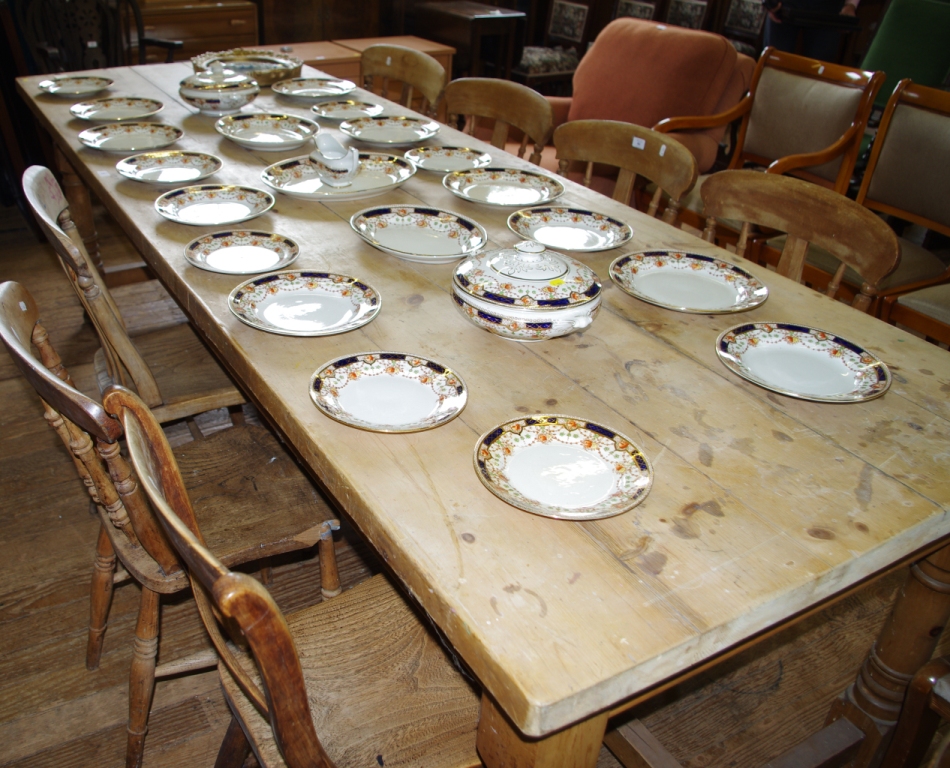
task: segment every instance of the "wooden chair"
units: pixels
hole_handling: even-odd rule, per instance
[[[397,81],[403,84],[399,101],[403,106],[412,107],[413,92],[417,90],[423,99],[420,111],[433,117],[446,82],[446,73],[444,68],[433,56],[404,46],[380,44],[370,46],[363,51],[361,59],[361,75],[367,89],[385,96],[389,93],[390,81]]]
[[[223,688],[234,716],[216,763],[217,768],[239,768],[252,748],[261,766],[319,767],[418,766],[456,768],[481,765],[474,748],[480,699],[454,667],[445,650],[384,576],[379,574],[330,601],[284,617],[262,585],[243,574],[231,572],[205,542],[174,457],[164,435],[139,398],[125,388],[114,387],[105,394],[106,409],[117,414],[125,428],[130,456],[170,543],[188,569],[203,621],[221,658],[219,667]],[[219,620],[231,631],[232,643],[225,640]]]
[[[862,278],[862,286],[851,305],[866,312],[881,280],[894,270],[900,258],[900,247],[894,232],[875,214],[840,194],[802,180],[762,172],[734,170],[721,172],[708,178],[701,192],[707,218],[704,238],[713,243],[715,237],[716,219],[722,217],[743,222],[737,246],[737,254],[744,255],[751,223],[787,233],[786,243],[778,265],[778,273],[797,281],[801,280],[805,255],[810,242],[831,252],[842,263],[826,293],[833,297],[846,266],[851,266]]]
[[[529,161],[538,165],[544,147],[552,133],[553,117],[550,103],[536,91],[514,82],[488,78],[463,78],[452,81],[446,86],[443,97],[449,125],[455,125],[459,116],[466,117],[465,132],[474,135],[477,129],[478,118],[494,119],[494,127],[490,142],[496,148],[505,149],[509,128],[513,126],[524,133],[517,155],[523,158],[529,139],[534,145]]]
[[[121,383],[135,388],[153,411],[161,423],[192,416],[205,411],[244,403],[244,397],[207,349],[190,325],[182,323],[141,332],[132,341],[116,302],[87,255],[81,239],[71,219],[65,198],[52,173],[43,166],[31,166],[23,176],[23,189],[40,226],[55,250],[99,336],[101,348],[95,359],[100,391],[104,391],[111,383]]]
[[[670,137],[630,123],[600,120],[577,120],[560,125],[554,132],[553,138],[559,161],[559,174],[567,176],[571,161],[586,162],[583,184],[589,188],[595,163],[609,164],[620,168],[612,198],[629,205],[634,184],[638,175],[658,185],[647,213],[655,217],[663,192],[669,193],[670,199],[662,218],[669,224],[675,223],[680,200],[695,184],[698,172],[695,158],[688,149]]]
[[[661,132],[705,130],[740,120],[729,169],[741,169],[748,165],[767,166],[770,173],[781,174],[789,173],[842,194],[847,190],[873,102],[885,75],[879,72],[869,72],[778,51],[770,47],[764,51],[754,71],[748,94],[735,107],[717,115],[705,117],[676,117],[662,120],[653,128]],[[683,220],[697,228],[702,227],[700,191],[709,176],[704,174],[683,202]]]
[[[881,312],[881,319],[892,324],[900,324],[922,334],[929,341],[950,345],[950,283],[924,288],[906,293],[891,295],[884,299]]]
[[[154,680],[212,666],[218,659],[212,652],[155,666],[158,647],[160,596],[185,590],[190,584],[119,449],[122,426],[96,402],[75,389],[38,320],[38,310],[31,295],[16,282],[0,283],[0,335],[12,358],[43,401],[45,416],[71,453],[75,465],[97,509],[100,525],[93,575],[86,666],[92,670],[99,665],[114,584],[131,577],[142,587],[130,679],[127,767],[141,764]],[[209,539],[227,564],[233,566],[284,553],[310,548],[319,542],[322,590],[325,597],[339,594],[340,586],[331,532],[339,526],[332,509],[274,437],[264,428],[249,425],[231,428],[177,448],[176,454],[189,479],[189,491],[201,501],[196,510]],[[125,570],[116,573],[116,556]],[[40,359],[31,352],[31,341]]]
[[[906,79],[899,82],[886,105],[856,201],[870,210],[916,224],[946,237],[950,234],[950,93],[917,85]],[[871,311],[877,314],[881,299],[891,295],[913,291],[950,280],[950,249],[940,254],[901,236],[902,257],[900,266],[879,285],[880,295]],[[815,286],[824,285],[839,266],[837,260],[826,252],[812,247],[807,257],[805,279]],[[845,297],[853,297],[860,285],[860,279],[853,270],[845,270],[840,291]]]
[[[941,720],[950,721],[950,657],[942,657],[931,660],[916,673],[907,689],[900,715],[889,744],[879,768],[914,768],[921,765]],[[950,763],[950,751],[945,740],[927,764],[943,768]]]

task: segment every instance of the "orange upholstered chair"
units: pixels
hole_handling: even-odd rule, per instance
[[[573,97],[551,97],[555,127],[565,122],[584,119],[621,121],[650,128],[665,118],[693,114],[713,115],[735,106],[747,91],[755,65],[751,58],[737,53],[731,44],[721,35],[632,18],[620,18],[605,26],[573,74]],[[693,154],[701,174],[709,170],[716,158],[718,145],[726,130],[724,125],[707,131],[674,134]],[[542,157],[541,165],[551,170],[559,168],[552,147]],[[612,189],[612,180],[605,188]]]

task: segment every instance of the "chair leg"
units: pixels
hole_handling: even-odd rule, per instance
[[[133,645],[134,649],[130,676],[129,693],[129,714],[126,763],[126,768],[137,768],[141,766],[148,720],[155,680],[154,676],[158,646],[159,610],[160,594],[143,587],[140,608]]]
[[[99,665],[105,632],[112,599],[116,564],[116,556],[105,528],[100,526],[91,586],[90,607],[90,617],[86,661],[87,670],[96,670]]]
[[[232,718],[217,756],[214,768],[242,768],[251,750],[246,736],[237,718]]]
[[[321,580],[321,591],[323,599],[328,599],[339,595],[342,591],[337,562],[333,537],[333,530],[339,530],[340,524],[336,519],[325,522],[318,545]]]

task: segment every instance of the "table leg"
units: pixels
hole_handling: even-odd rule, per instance
[[[542,739],[531,741],[518,732],[488,695],[483,693],[476,745],[479,755],[487,768],[595,768],[605,732],[608,714],[602,713]]]
[[[827,719],[828,724],[844,716],[864,731],[866,738],[853,764],[860,767],[877,765],[899,716],[906,689],[917,670],[929,661],[950,615],[950,545],[914,564],[908,577],[897,596],[892,612],[860,670],[856,680],[834,703]]]
[[[76,226],[86,248],[88,254],[100,275],[104,275],[105,271],[101,258],[98,236],[94,221],[90,194],[87,188],[57,145],[55,152],[57,168],[61,174],[63,190],[68,202],[72,219]]]

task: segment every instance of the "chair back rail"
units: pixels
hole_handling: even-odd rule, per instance
[[[402,82],[401,105],[408,107],[412,107],[413,91],[418,91],[424,100],[420,111],[431,115],[436,108],[446,82],[446,73],[444,67],[433,57],[423,52],[397,45],[381,44],[370,46],[363,51],[361,58],[361,74],[369,89],[382,94],[387,93],[390,81]]]

